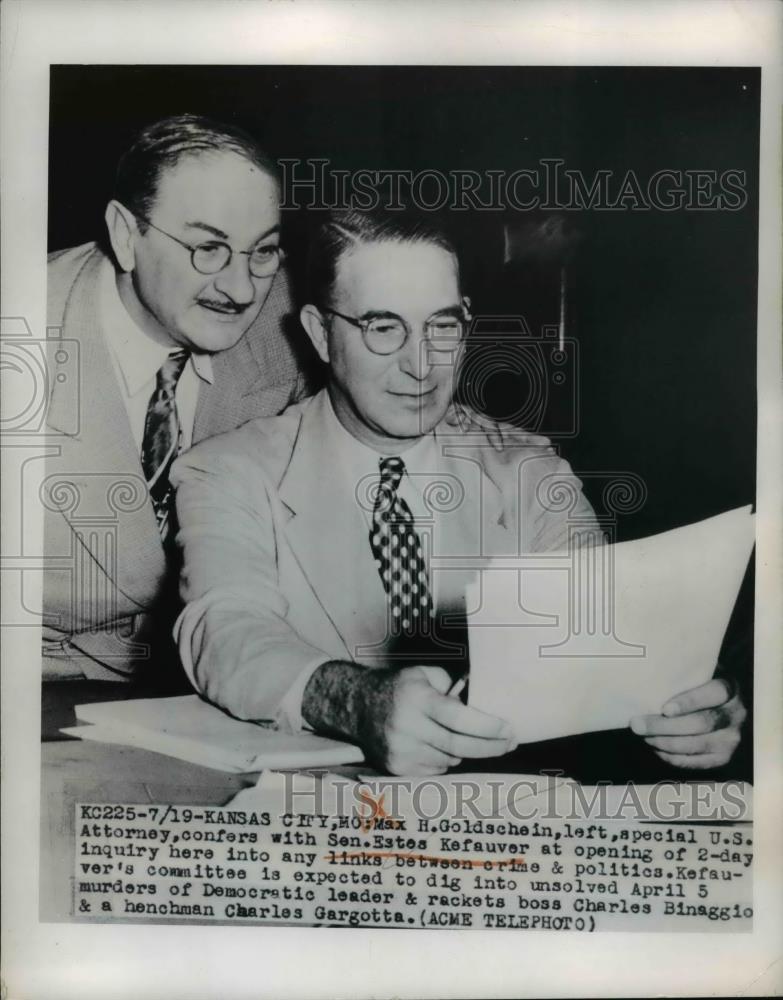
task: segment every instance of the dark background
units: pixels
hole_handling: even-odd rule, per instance
[[[645,481],[648,496],[640,508],[619,517],[618,538],[641,537],[753,501],[755,474],[755,379],[758,165],[760,72],[756,69],[717,69],[301,66],[253,67],[58,66],[51,74],[49,248],[57,249],[94,239],[103,231],[102,211],[111,195],[115,162],[139,126],[168,114],[191,111],[234,122],[255,133],[274,157],[329,158],[331,168],[512,170],[538,167],[540,158],[561,157],[570,169],[614,171],[615,183],[631,168],[643,183],[655,170],[746,170],[748,202],[741,211],[583,211],[566,213],[565,226],[579,241],[568,268],[567,335],[579,343],[578,369],[567,374],[579,383],[578,434],[557,439],[562,452],[578,472],[602,474],[585,480],[586,492],[599,510],[607,473],[629,471]],[[558,321],[557,268],[531,259],[516,268],[504,267],[502,227],[541,221],[540,213],[471,211],[457,216],[466,286],[477,312],[522,314],[533,332]],[[516,413],[531,387],[521,375],[507,372],[482,385],[485,408],[504,418]],[[295,273],[302,252],[302,210],[285,213]],[[558,396],[539,425],[545,433],[570,425],[572,413],[558,413]]]

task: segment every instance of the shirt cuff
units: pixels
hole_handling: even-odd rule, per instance
[[[277,726],[279,730],[295,733],[311,729],[301,714],[302,703],[305,689],[314,672],[323,664],[330,662],[330,658],[321,654],[303,669],[299,673],[296,679],[281,700],[276,717]]]

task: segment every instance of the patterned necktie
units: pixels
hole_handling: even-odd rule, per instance
[[[404,462],[398,456],[379,460],[380,478],[375,498],[369,537],[377,568],[389,601],[391,636],[409,636],[426,634],[431,631],[431,619],[434,614],[426,564],[412,513],[407,503],[397,492],[405,467]]]
[[[179,451],[181,443],[181,430],[177,412],[175,396],[177,383],[190,356],[186,350],[171,353],[157,373],[156,389],[151,396],[147,411],[141,454],[142,466],[155,512],[161,537],[165,543],[172,535],[173,507],[173,492],[169,479],[170,468]]]

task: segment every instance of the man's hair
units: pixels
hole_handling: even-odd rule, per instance
[[[216,122],[204,117],[192,114],[183,114],[159,120],[141,129],[130,146],[119,160],[115,182],[114,197],[134,213],[149,215],[156,196],[161,175],[166,169],[175,166],[184,156],[215,152],[232,152],[244,158],[279,182],[278,167],[251,136],[235,126]]]
[[[318,306],[328,306],[331,302],[339,262],[343,255],[363,243],[387,242],[402,243],[429,243],[441,248],[457,257],[457,249],[445,231],[429,218],[408,212],[388,212],[341,209],[330,212],[318,226],[310,241],[308,253],[307,272],[308,301]]]

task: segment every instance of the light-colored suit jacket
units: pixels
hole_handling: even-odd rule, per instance
[[[172,470],[184,557],[181,594],[187,603],[177,625],[181,659],[197,690],[238,718],[274,719],[298,676],[314,664],[331,659],[352,660],[372,666],[383,664],[387,638],[386,598],[369,545],[366,516],[357,500],[368,495],[362,484],[347,482],[329,450],[327,393],[323,391],[277,417],[251,421],[241,428],[201,444],[180,457]],[[422,490],[434,512],[428,526],[417,519],[417,530],[432,530],[430,575],[438,573],[439,611],[464,611],[465,586],[481,557],[567,549],[573,527],[597,531],[595,516],[568,464],[549,448],[513,445],[498,454],[482,432],[459,433],[444,423],[435,430],[439,468]],[[574,502],[561,503],[565,490]]]
[[[60,676],[67,660],[93,679],[122,679],[155,655],[157,637],[170,634],[173,586],[124,404],[100,319],[98,286],[105,255],[93,243],[52,254],[48,266],[48,306],[50,387],[46,441],[51,443],[40,493],[45,509],[44,590],[44,676]],[[277,414],[306,391],[306,384],[284,326],[293,311],[287,277],[281,270],[255,323],[235,347],[213,356],[214,383],[200,384],[193,433],[194,443],[237,426],[254,417]]]

